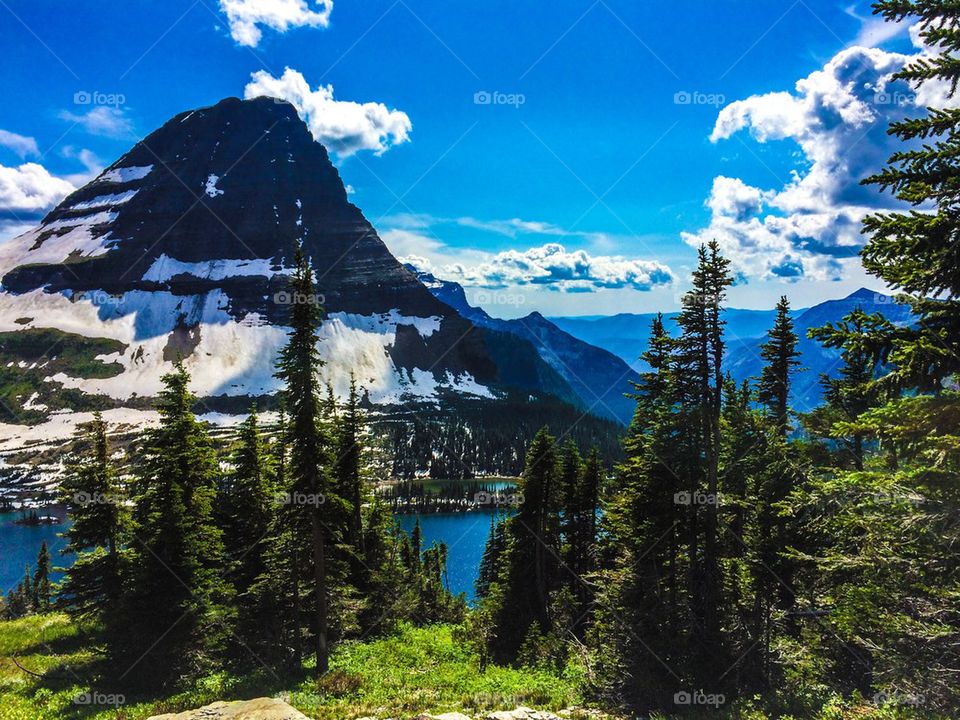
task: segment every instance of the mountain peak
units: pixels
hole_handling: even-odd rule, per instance
[[[851,300],[865,300],[874,301],[879,297],[888,297],[884,294],[864,287],[861,288],[850,294],[844,299]]]

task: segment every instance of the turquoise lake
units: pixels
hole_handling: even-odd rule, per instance
[[[65,540],[57,536],[70,526],[66,523],[47,525],[20,525],[15,522],[22,514],[13,512],[0,513],[0,591],[4,596],[17,585],[24,575],[25,564],[34,567],[42,542],[46,541],[51,557],[52,565],[56,567],[66,563],[68,558],[59,554],[65,545]],[[51,515],[66,518],[63,508],[47,507],[38,512],[43,515]],[[53,573],[50,579],[57,580],[61,578],[61,573]]]
[[[398,524],[409,533],[414,526],[416,518],[420,517],[424,550],[434,542],[444,541],[448,546],[448,576],[449,588],[454,594],[465,593],[469,601],[474,599],[474,584],[489,531],[492,513],[487,510],[461,513],[438,513],[397,515]],[[67,528],[69,524],[28,526],[14,523],[19,513],[0,513],[0,590],[4,595],[18,583],[23,576],[25,565],[33,566],[42,541],[46,541],[55,566],[66,563],[70,558],[59,554],[66,541],[57,536]],[[42,513],[64,517],[63,510],[46,508]],[[53,579],[59,579],[60,575],[56,574]]]

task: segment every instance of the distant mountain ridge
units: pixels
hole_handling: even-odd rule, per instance
[[[565,331],[536,311],[522,318],[507,320],[495,318],[482,309],[470,305],[463,288],[456,282],[441,280],[429,273],[417,271],[413,266],[407,266],[436,297],[478,326],[510,334],[528,341],[536,348],[541,358],[566,381],[577,395],[580,407],[602,417],[615,420],[622,424],[629,424],[636,403],[625,395],[632,390],[631,382],[639,379],[637,373],[623,360],[607,350],[584,341]]]
[[[878,312],[896,325],[907,325],[913,320],[909,307],[896,303],[894,297],[862,287],[844,298],[826,301],[813,306],[792,311],[796,332],[799,337],[800,362],[803,369],[795,374],[791,393],[794,409],[804,412],[814,409],[822,401],[821,372],[835,377],[840,352],[823,348],[820,344],[807,338],[807,331],[841,319],[858,307],[869,313]],[[560,328],[586,342],[605,348],[641,371],[646,368],[638,356],[647,349],[650,333],[650,324],[656,313],[631,314],[625,313],[612,316],[570,317],[553,317],[549,319]],[[758,377],[763,366],[759,351],[775,318],[775,310],[748,310],[729,308],[723,313],[726,321],[725,338],[727,343],[725,367],[738,382]],[[678,332],[676,312],[663,314],[667,328],[674,336]]]

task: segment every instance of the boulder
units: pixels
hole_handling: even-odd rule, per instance
[[[250,700],[226,702],[220,701],[200,708],[179,713],[173,713],[153,716],[147,720],[309,720],[306,716],[280,699],[272,698],[258,698]]]
[[[445,713],[439,714],[422,713],[415,718],[415,720],[471,720],[470,717],[459,712],[449,712]]]
[[[558,716],[546,711],[540,711],[521,706],[511,710],[495,711],[487,714],[483,720],[560,720]]]

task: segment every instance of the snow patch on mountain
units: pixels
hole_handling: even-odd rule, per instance
[[[217,183],[221,177],[215,174],[210,174],[205,183],[205,192],[209,197],[213,198],[224,194],[224,191],[217,187]]]
[[[143,179],[153,170],[154,165],[146,165],[144,166],[131,166],[115,168],[108,170],[95,180],[95,182],[112,183],[121,184]]]
[[[87,210],[103,207],[113,207],[127,202],[137,194],[138,190],[135,189],[121,193],[104,195],[100,196],[68,206],[68,209],[72,211]]]
[[[85,216],[55,220],[40,226],[0,245],[0,268],[8,269],[27,264],[53,264],[66,262],[71,256],[92,257],[106,253],[118,241],[110,239],[108,231],[103,227],[116,220],[116,213],[104,211]]]
[[[46,379],[62,386],[120,400],[157,394],[162,387],[161,377],[171,370],[177,347],[174,336],[190,345],[183,362],[191,375],[191,389],[201,397],[274,394],[281,387],[273,365],[287,339],[288,327],[267,324],[259,313],[249,313],[237,322],[227,311],[229,298],[218,288],[202,294],[178,295],[165,291],[130,291],[114,296],[101,291],[47,293],[40,289],[19,295],[0,294],[0,332],[49,327],[84,336],[114,339],[126,345],[124,351],[98,356],[102,362],[122,365],[123,372],[113,377],[84,379],[57,373]],[[406,399],[432,400],[441,389],[490,398],[493,393],[467,373],[456,375],[415,368],[410,372],[395,365],[389,351],[395,343],[398,326],[412,326],[423,339],[440,330],[441,318],[406,316],[395,308],[389,312],[369,315],[334,313],[327,318],[319,330],[318,349],[327,363],[322,374],[340,396],[347,395],[351,376],[368,392],[372,402],[379,404],[399,403]],[[166,277],[158,270],[154,277]]]
[[[186,262],[174,259],[162,253],[141,278],[146,281],[165,282],[178,275],[185,274],[205,279],[217,281],[228,277],[259,276],[271,277],[278,274],[290,275],[294,270],[287,268],[280,268],[270,259],[222,259],[197,262]]]

